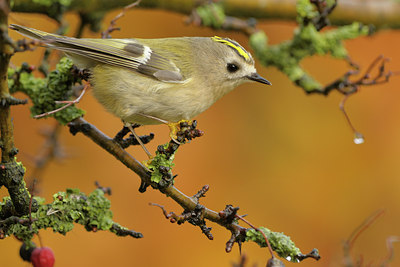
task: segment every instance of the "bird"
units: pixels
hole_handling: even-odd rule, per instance
[[[32,39],[38,40],[43,45],[63,52],[72,59],[76,67],[89,71],[89,82],[95,97],[105,108],[129,126],[135,124],[142,125],[167,124],[174,130],[181,121],[188,121],[209,108],[219,99],[241,84],[251,81],[269,85],[272,84],[256,72],[254,57],[237,42],[231,39],[216,36],[212,37],[182,37],[151,39],[144,39],[134,38],[122,39],[76,38],[58,35],[15,24],[10,24],[10,28]],[[135,137],[140,141],[134,130],[130,127]],[[147,154],[151,156],[145,147],[141,144]]]

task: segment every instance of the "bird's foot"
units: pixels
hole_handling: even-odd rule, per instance
[[[204,133],[203,131],[196,129],[197,125],[197,121],[195,120],[181,120],[181,121],[174,123],[167,123],[167,124],[170,129],[170,136],[172,140],[178,144],[182,144],[189,140],[189,142],[194,138],[199,137],[203,135]]]
[[[189,120],[181,120],[177,122],[170,122],[166,123],[170,130],[170,138],[178,144],[180,144],[184,142],[184,140],[178,140],[178,133],[182,132],[184,130],[190,126],[188,125],[192,125],[193,123],[193,121]]]
[[[149,168],[149,166],[155,157],[156,156],[151,156],[153,155],[149,156],[149,159],[147,160],[142,161],[142,163],[145,167],[151,171]]]

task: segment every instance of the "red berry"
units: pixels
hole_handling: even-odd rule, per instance
[[[32,253],[31,257],[31,261],[34,267],[53,267],[54,265],[55,259],[53,251],[49,248],[47,247],[44,247],[40,248],[35,248]]]

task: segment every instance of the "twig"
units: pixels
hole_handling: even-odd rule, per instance
[[[369,86],[388,82],[391,76],[400,74],[399,72],[386,71],[386,63],[390,60],[382,55],[380,55],[373,60],[367,68],[363,75],[357,79],[353,80],[350,78],[359,74],[359,66],[355,63],[349,59],[348,60],[349,65],[356,69],[346,72],[344,75],[325,87],[323,90],[316,90],[308,92],[310,93],[319,93],[328,94],[332,90],[336,90],[344,95],[342,99],[339,104],[340,109],[344,115],[346,120],[354,135],[354,139],[353,139],[356,144],[360,144],[364,142],[364,137],[353,125],[350,118],[345,109],[345,104],[350,96],[354,94],[359,92],[361,86]],[[377,68],[377,72],[375,76],[371,77],[371,72]]]
[[[167,213],[166,209],[161,205],[154,203],[149,203],[149,205],[160,207],[163,212],[164,216],[172,223],[182,224],[187,221],[195,226],[199,226],[203,234],[205,234],[208,239],[213,240],[213,236],[211,233],[211,228],[206,226],[205,217],[204,219],[205,211],[205,207],[199,204],[198,201],[200,197],[204,197],[204,193],[210,188],[208,186],[204,186],[201,190],[193,196],[197,204],[194,210],[190,210],[185,209],[180,216],[173,212]]]
[[[126,11],[140,4],[141,0],[138,0],[124,7],[121,12],[112,19],[107,29],[101,33],[101,37],[102,39],[106,39],[111,38],[111,33],[116,30],[120,30],[120,28],[115,26],[117,25],[116,24],[117,20],[124,16]]]
[[[265,233],[262,230],[255,226],[247,220],[242,217],[243,216],[236,215],[236,219],[237,218],[241,220],[247,224],[252,228],[261,233],[263,236],[266,242],[267,246],[272,258],[275,258],[275,256],[273,252],[272,248]]]
[[[384,214],[384,210],[378,210],[373,214],[371,215],[353,231],[350,235],[346,242],[348,245],[349,252],[351,250],[355,242],[359,236],[375,222],[378,218]]]
[[[385,260],[381,263],[381,266],[388,266],[388,265],[392,260],[394,256],[394,250],[393,243],[396,242],[400,242],[400,237],[398,236],[391,236],[386,239],[386,244],[388,252],[388,253]]]
[[[65,109],[74,104],[78,104],[85,93],[89,85],[89,83],[86,83],[80,95],[75,100],[69,101],[71,100],[61,101],[55,101],[56,104],[67,104],[63,106],[54,110],[47,112],[34,116],[35,119],[41,118],[58,112]]]
[[[98,181],[95,181],[95,185],[98,189],[102,190],[105,194],[111,195],[112,193],[111,187],[104,187],[100,185]]]
[[[355,242],[361,234],[373,224],[378,218],[384,214],[384,210],[378,210],[370,216],[356,228],[353,231],[350,235],[348,239],[344,242],[343,246],[344,254],[344,265],[347,267],[353,267],[354,265],[354,261],[351,256],[351,249],[352,249]],[[356,266],[362,266],[357,264]]]
[[[315,17],[310,21],[304,21],[304,25],[310,22],[316,27],[317,31],[319,31],[330,24],[330,19],[329,21],[328,15],[330,15],[336,7],[337,5],[337,0],[335,0],[333,4],[329,7],[326,0],[310,0],[311,3],[315,5],[318,11],[319,15]]]
[[[151,175],[144,166],[123,149],[112,139],[100,131],[93,125],[89,123],[82,118],[78,118],[68,125],[72,134],[82,133],[115,157],[122,163],[134,172],[146,183],[157,187],[157,184],[151,181]],[[170,197],[185,209],[193,211],[197,204],[194,199],[184,194],[172,185],[170,185],[162,190],[162,192]],[[220,224],[230,230],[235,229],[239,231],[244,228],[235,223],[227,225],[223,222],[217,212],[205,208],[205,213],[204,217],[209,220]]]
[[[400,74],[399,72],[386,71],[386,63],[390,60],[381,55],[373,60],[367,68],[364,74],[360,78],[353,80],[351,78],[359,74],[360,70],[358,65],[349,59],[348,60],[349,65],[354,69],[349,71],[348,71],[340,77],[326,86],[322,89],[308,91],[307,93],[321,93],[327,95],[330,91],[334,90],[338,91],[344,95],[350,95],[358,92],[361,85],[362,86],[369,86],[388,82],[391,76],[398,75]],[[371,72],[376,68],[378,68],[377,73],[372,79],[371,77]]]
[[[115,141],[100,131],[93,125],[89,123],[82,118],[78,118],[67,125],[70,127],[70,132],[74,135],[80,132],[104,149],[127,167],[136,173],[141,178],[142,182],[155,188],[158,188],[158,184],[151,181],[151,173],[148,172],[146,167],[139,162],[128,153]],[[184,211],[190,212],[197,211],[196,214],[200,215],[199,219],[209,220],[218,224],[232,232],[232,234],[236,238],[231,242],[239,242],[236,240],[244,240],[247,228],[241,226],[234,220],[228,221],[218,213],[204,206],[199,205],[197,200],[184,194],[171,184],[166,187],[160,188],[159,191],[172,199],[184,209]],[[304,255],[298,255],[298,259],[302,260],[309,257],[316,259],[318,258],[313,251],[311,253]],[[178,220],[182,218],[177,215],[169,215],[164,209],[163,211],[164,215],[168,215],[168,218],[174,217]],[[205,229],[204,226],[202,229],[203,233]],[[156,206],[161,206],[157,204]]]
[[[143,238],[143,234],[142,233],[127,229],[123,227],[122,227],[118,224],[114,223],[111,228],[111,231],[118,235],[119,236],[130,236],[136,238]]]
[[[355,144],[360,144],[364,143],[364,138],[362,134],[363,133],[358,132],[354,126],[353,125],[350,118],[345,109],[345,104],[350,95],[344,95],[342,99],[339,104],[339,109],[341,110],[345,117],[346,121],[353,132],[354,136],[353,140]]]

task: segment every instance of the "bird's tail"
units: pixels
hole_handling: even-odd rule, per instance
[[[53,34],[45,32],[31,28],[19,25],[13,24],[9,24],[9,28],[17,31],[23,35],[33,39],[36,39],[45,43],[50,43],[52,40],[60,38],[64,38],[65,37],[55,34]]]

